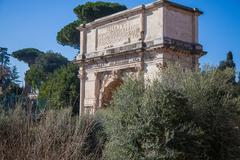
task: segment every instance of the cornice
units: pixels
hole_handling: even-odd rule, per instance
[[[149,4],[143,5],[138,6],[131,9],[128,9],[114,14],[97,19],[92,22],[85,24],[83,24],[76,28],[80,31],[81,31],[87,28],[94,28],[101,25],[121,19],[129,17],[129,15],[133,15],[138,13],[145,9],[147,10],[155,7],[164,6],[170,6],[187,11],[199,15],[203,14],[203,12],[196,8],[193,8],[189,7],[176,3],[166,0],[156,0],[158,1]]]

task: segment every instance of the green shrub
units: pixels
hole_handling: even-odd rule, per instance
[[[48,80],[40,87],[38,99],[40,103],[42,102],[46,102],[45,104],[43,103],[43,105],[45,105],[49,108],[54,109],[58,109],[68,107],[73,107],[74,114],[78,112],[79,104],[79,88],[80,84],[78,76],[78,66],[74,64],[71,63],[66,66],[62,67],[49,76]]]
[[[228,82],[231,77],[231,71],[222,71],[207,68],[200,72],[182,71],[181,67],[177,66],[174,67],[170,66],[162,72],[160,77],[148,83],[142,79],[137,81],[131,79],[126,82],[115,94],[112,102],[107,113],[104,114],[105,120],[106,131],[108,138],[104,153],[104,158],[107,159],[119,160],[123,159],[140,160],[142,159],[163,160],[237,160],[240,158],[239,109],[239,99],[233,95],[233,86]]]

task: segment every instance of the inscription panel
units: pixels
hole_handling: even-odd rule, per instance
[[[122,45],[124,44],[136,42],[141,38],[141,31],[140,27],[141,25],[140,20],[140,16],[136,16],[128,19],[123,20],[113,23],[109,24],[97,29],[97,50],[100,50],[109,48]]]

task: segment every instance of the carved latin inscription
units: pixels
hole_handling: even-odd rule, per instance
[[[126,20],[116,23],[108,25],[102,28],[99,28],[98,31],[97,43],[98,49],[104,49],[113,47],[119,45],[136,41],[139,39],[140,39],[140,19],[135,17],[135,18],[130,20]]]

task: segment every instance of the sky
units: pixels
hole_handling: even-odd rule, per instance
[[[77,19],[73,12],[73,8],[79,5],[87,2],[87,0],[0,0],[0,47],[7,47],[10,54],[14,51],[25,48],[36,48],[43,51],[47,51],[51,50],[60,53],[71,61],[76,55],[78,51],[67,46],[62,46],[56,42],[56,34],[62,27]],[[240,4],[240,0],[171,0],[173,1],[188,6],[198,8],[205,13],[199,18],[199,40],[208,54],[200,59],[200,62],[202,66],[207,64],[217,66],[221,60],[225,60],[227,51],[231,51],[233,52],[238,72],[240,69],[240,12],[239,8]],[[103,0],[103,1],[123,3],[129,8],[139,5],[153,2],[155,0]],[[20,75],[20,80],[23,81],[25,73],[27,69],[27,65],[12,58],[11,60],[11,64],[17,67]]]

